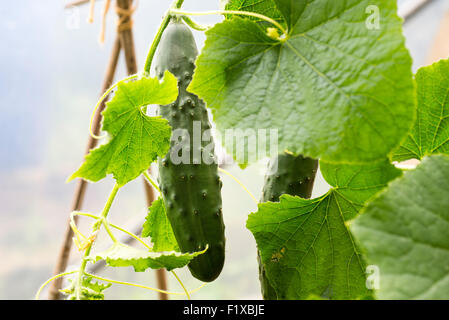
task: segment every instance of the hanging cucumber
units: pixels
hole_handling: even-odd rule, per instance
[[[160,115],[168,120],[173,130],[173,137],[181,132],[179,139],[172,139],[170,151],[164,158],[159,160],[159,181],[166,208],[168,218],[171,224],[177,241],[182,252],[192,252],[202,250],[208,245],[208,250],[191,261],[188,266],[193,276],[202,281],[209,282],[215,280],[223,268],[225,253],[225,241],[221,194],[222,183],[218,175],[218,168],[215,158],[213,141],[211,137],[206,141],[202,141],[203,134],[211,128],[204,102],[195,95],[185,90],[192,78],[195,67],[194,63],[198,53],[195,41],[189,28],[181,22],[175,20],[170,23],[166,29],[159,45],[155,63],[155,72],[160,79],[167,69],[177,77],[179,93],[177,100],[173,103],[159,108]]]
[[[268,172],[265,178],[263,191],[262,202],[278,202],[281,195],[283,194],[287,194],[295,196],[299,196],[306,199],[311,197],[313,187],[318,165],[318,161],[313,159],[302,157],[304,156],[295,156],[285,153],[280,155],[275,159],[270,161]]]
[[[270,161],[268,172],[266,176],[263,191],[262,202],[278,202],[281,195],[286,194],[295,196],[299,196],[306,199],[311,197],[313,187],[318,165],[318,161],[313,159],[307,158],[300,156],[294,156],[285,153]],[[259,270],[259,278],[261,285],[262,296],[266,300],[277,300],[277,295],[274,289],[270,284],[266,276],[265,270],[258,254]]]

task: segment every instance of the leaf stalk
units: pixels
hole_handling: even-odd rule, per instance
[[[224,10],[207,11],[203,12],[197,12],[185,11],[174,8],[169,10],[169,13],[173,15],[192,16],[218,15],[224,15],[228,14],[233,15],[241,15],[254,17],[265,21],[275,26],[287,37],[287,31],[280,23],[275,20],[264,15],[253,12],[246,11]]]

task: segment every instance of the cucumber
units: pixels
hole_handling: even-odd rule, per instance
[[[295,156],[285,153],[280,155],[269,163],[269,174],[266,174],[263,191],[262,202],[278,202],[281,195],[283,194],[287,194],[295,196],[299,196],[306,199],[311,197],[313,187],[318,165],[318,161],[310,158],[306,158],[302,156]]]
[[[172,140],[170,150],[166,156],[159,160],[159,181],[163,198],[166,206],[166,211],[177,241],[182,252],[192,252],[202,250],[208,246],[208,250],[191,261],[188,266],[193,276],[201,281],[210,282],[216,279],[220,274],[224,264],[225,254],[225,240],[221,193],[222,184],[218,172],[213,141],[202,142],[203,132],[211,128],[206,107],[203,101],[193,94],[185,91],[192,78],[195,67],[195,62],[198,52],[193,35],[189,28],[177,19],[168,25],[159,44],[155,62],[155,73],[161,79],[166,69],[177,77],[179,94],[177,100],[172,104],[159,107],[159,114],[170,122],[173,132],[180,129],[189,134],[190,142],[188,156],[189,162],[172,161],[172,151],[179,150],[181,142]],[[199,142],[194,147],[194,121],[201,124]]]
[[[302,156],[295,156],[285,153],[270,161],[268,172],[265,179],[261,202],[278,202],[281,195],[286,194],[295,196],[299,196],[306,199],[311,197],[313,187],[318,165],[318,161],[310,158],[306,158]],[[276,292],[267,279],[265,271],[260,259],[260,253],[258,254],[259,272],[259,278],[261,285],[262,296],[266,300],[276,300],[277,296]]]

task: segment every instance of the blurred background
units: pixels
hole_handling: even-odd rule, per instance
[[[32,299],[41,283],[51,276],[66,226],[75,185],[64,181],[81,163],[88,135],[89,118],[99,95],[106,66],[115,36],[116,16],[112,9],[107,19],[106,40],[103,46],[98,43],[103,5],[103,1],[97,1],[94,24],[87,24],[89,5],[63,9],[69,1],[36,0],[5,1],[0,8],[0,36],[1,40],[0,61],[0,299]],[[245,226],[247,215],[256,209],[250,197],[230,178],[223,176],[223,196],[227,243],[227,260],[221,277],[193,295],[193,299],[260,299],[255,240]],[[399,0],[401,15],[408,17],[403,25],[408,47],[414,60],[414,70],[447,55],[449,42],[449,0]],[[147,51],[164,13],[172,0],[140,0],[134,17],[134,35],[138,64],[142,68]],[[122,189],[110,212],[111,221],[122,226],[133,226],[145,216],[147,208],[141,179],[137,179]],[[265,166],[259,163],[242,170],[233,165],[226,168],[246,185],[258,199],[261,194]],[[100,212],[113,185],[111,178],[88,187],[83,210],[96,214]],[[136,274],[131,268],[110,268],[98,271],[106,277],[156,286],[155,271]],[[106,291],[107,299],[157,299],[157,294],[146,290],[116,285]],[[205,11],[219,8],[219,0],[186,0],[183,7],[187,10]],[[185,269],[177,272],[190,290],[200,285]],[[313,194],[319,195],[325,192],[329,186],[319,177]],[[120,56],[116,79],[126,76],[123,56]],[[177,282],[168,274],[170,291],[182,291]],[[197,19],[205,24],[220,21],[220,16]],[[80,253],[73,250],[70,265],[79,263]],[[201,33],[195,32],[199,48],[203,45],[204,37]],[[107,245],[100,236],[97,250]],[[85,231],[91,222],[82,220],[81,226]],[[417,9],[415,4],[425,3]]]

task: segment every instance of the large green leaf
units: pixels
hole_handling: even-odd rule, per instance
[[[419,160],[428,155],[440,153],[449,154],[449,60],[442,60],[430,66],[421,68],[417,73],[416,77],[418,101],[418,109],[416,122],[411,132],[407,138],[396,152],[394,156],[395,160],[401,161],[414,158]]]
[[[380,287],[377,293],[379,299],[448,299],[449,295],[449,157],[445,155],[435,155],[424,158],[421,165],[412,171],[405,173],[403,177],[392,182],[390,186],[368,205],[351,226],[352,231],[366,253],[368,263],[378,266],[380,273]]]
[[[79,177],[95,182],[101,180],[108,174],[112,173],[118,184],[123,185],[139,176],[144,170],[148,169],[151,163],[156,160],[158,156],[164,156],[169,149],[170,143],[171,130],[167,120],[157,117],[149,117],[143,112],[142,107],[153,104],[165,105],[175,100],[178,95],[176,78],[170,73],[166,72],[162,84],[155,78],[143,78],[139,80],[125,83],[120,83],[112,100],[108,102],[105,110],[102,114],[104,118],[102,129],[108,132],[110,138],[108,142],[90,151],[81,167],[71,176],[69,180]]]
[[[201,96],[212,110],[218,128],[223,134],[226,129],[277,129],[279,134],[279,151],[288,150],[314,158],[321,158],[329,161],[353,163],[384,159],[405,137],[413,123],[415,110],[415,94],[411,68],[411,58],[404,44],[400,20],[396,13],[396,2],[389,0],[350,0],[278,1],[276,5],[290,27],[287,39],[281,40],[269,37],[265,28],[252,20],[236,17],[218,24],[208,31],[205,46],[197,61],[197,69],[189,89]],[[367,24],[366,7],[376,4],[380,9],[380,29],[371,29]],[[239,163],[245,163],[245,157],[233,150],[234,142],[230,139],[231,143],[223,142]]]
[[[154,201],[148,211],[148,214],[144,223],[142,233],[142,237],[150,237],[153,244],[153,251],[157,252],[166,251],[180,251],[178,244],[174,235],[173,230],[167,216],[164,202],[162,198],[159,198],[155,201]]]
[[[333,299],[358,299],[368,297],[370,293],[366,286],[365,264],[346,225],[348,219],[353,218],[363,206],[363,202],[370,198],[380,190],[392,179],[401,173],[386,161],[375,164],[354,166],[320,163],[323,173],[334,187],[325,195],[317,199],[309,200],[287,195],[281,196],[279,203],[267,203],[259,204],[259,210],[248,217],[247,228],[254,234],[268,280],[276,292],[278,299],[307,299],[312,296]]]
[[[174,269],[183,267],[189,263],[194,258],[200,254],[204,253],[207,249],[202,251],[193,253],[167,252],[152,252],[131,247],[121,243],[114,243],[110,248],[94,255],[90,259],[94,261],[105,260],[108,265],[114,267],[122,267],[133,266],[136,272],[142,272],[149,268],[156,269],[166,268],[169,272]]]

